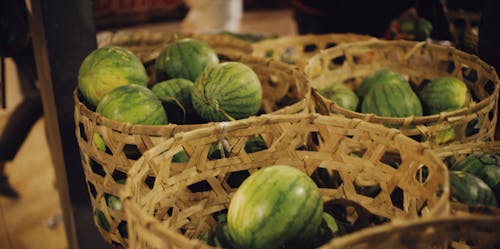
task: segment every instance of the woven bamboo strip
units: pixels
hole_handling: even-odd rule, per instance
[[[275,59],[298,65],[299,67],[303,67],[310,58],[322,50],[344,43],[367,40],[372,39],[373,37],[365,35],[350,33],[332,33],[328,34],[312,34],[287,36],[271,39],[266,39],[252,44],[253,50],[253,55],[260,57],[274,58]]]

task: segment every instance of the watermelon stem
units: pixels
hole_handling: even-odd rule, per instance
[[[182,122],[184,122],[186,121],[186,117],[187,113],[186,109],[181,103],[179,100],[173,97],[164,96],[166,97],[161,97],[160,99],[165,102],[172,102],[176,105],[181,109],[183,114],[183,118]]]

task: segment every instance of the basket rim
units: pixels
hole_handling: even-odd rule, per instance
[[[350,32],[344,33],[338,33],[316,34],[311,34],[313,33],[306,34],[288,35],[275,38],[270,38],[259,41],[252,44],[253,49],[259,48],[257,49],[266,48],[269,44],[276,45],[282,45],[291,43],[294,44],[300,44],[304,42],[309,40],[328,39],[328,38],[333,39],[341,39],[349,37],[356,38],[361,38],[372,39],[376,37],[363,34],[354,33]]]
[[[454,53],[460,56],[475,62],[484,69],[492,74],[494,78],[493,80],[494,88],[493,92],[487,98],[466,107],[452,111],[447,111],[437,114],[422,116],[411,116],[403,118],[381,116],[374,114],[368,114],[352,111],[341,107],[330,101],[321,95],[315,87],[311,86],[312,95],[319,98],[329,104],[333,110],[343,115],[369,121],[386,123],[391,124],[405,124],[409,125],[414,124],[424,124],[430,122],[439,121],[454,117],[470,115],[479,110],[495,102],[494,100],[497,99],[500,92],[500,79],[493,66],[488,64],[477,56],[472,54],[469,54],[456,48],[448,46],[438,45],[427,41],[421,42],[402,40],[392,41],[376,39],[377,38],[366,41],[339,44],[338,46],[320,51],[317,55],[313,56],[307,63],[305,72],[310,78],[308,68],[310,67],[310,63],[316,58],[320,58],[323,54],[327,54],[331,50],[346,50],[352,47],[362,47],[374,44],[390,45],[397,44],[414,45],[415,48],[424,46],[439,49],[447,49],[449,53]]]
[[[401,229],[409,231],[419,227],[424,227],[435,224],[458,223],[467,223],[476,222],[487,223],[500,222],[500,216],[480,214],[470,214],[466,215],[462,214],[463,215],[450,215],[442,217],[433,217],[403,221],[401,220],[395,220],[389,223],[363,229],[359,231],[332,239],[330,242],[320,247],[319,249],[336,248],[346,248],[356,242],[365,241],[370,238],[377,237],[384,234],[388,234],[395,229]]]
[[[123,202],[126,212],[131,212],[135,215],[146,216],[153,219],[150,223],[159,224],[158,220],[154,218],[148,213],[140,207],[137,201],[141,196],[133,195],[135,183],[140,178],[148,174],[148,167],[140,167],[156,155],[164,151],[177,146],[180,143],[187,142],[196,138],[210,135],[216,131],[223,132],[240,129],[246,127],[251,123],[268,124],[299,120],[307,120],[320,123],[326,120],[331,119],[341,120],[350,123],[348,127],[355,128],[362,128],[368,130],[385,130],[390,138],[397,144],[401,144],[405,143],[405,148],[412,147],[412,150],[424,154],[428,158],[432,158],[435,163],[440,165],[440,169],[447,172],[447,168],[428,145],[419,143],[404,135],[398,129],[384,127],[376,124],[357,119],[353,119],[340,116],[327,116],[316,113],[303,113],[299,114],[293,114],[273,115],[267,114],[256,117],[252,117],[245,119],[228,122],[222,122],[215,126],[202,128],[185,132],[178,133],[147,151],[137,160],[127,173],[129,177],[120,193],[120,198]],[[430,217],[446,215],[449,211],[449,205],[448,201],[449,191],[449,182],[447,177],[444,177],[442,193],[432,210],[429,211]],[[199,243],[201,248],[208,248],[213,249],[214,247],[209,246],[196,239],[190,239],[170,229],[163,228],[162,231],[172,238],[176,238],[186,243]],[[417,220],[423,219],[419,217]]]

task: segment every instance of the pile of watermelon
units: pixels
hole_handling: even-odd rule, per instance
[[[217,55],[210,46],[199,40],[188,38],[184,38],[171,43],[165,46],[155,62],[156,74],[156,82],[151,82],[144,66],[140,59],[130,51],[122,47],[112,46],[99,48],[90,53],[84,60],[81,65],[78,77],[78,89],[89,107],[105,117],[116,121],[147,125],[163,125],[169,123],[181,124],[214,122],[241,119],[257,114],[260,108],[262,100],[262,90],[258,76],[251,68],[240,62],[219,62]]]
[[[474,153],[469,155],[463,159],[451,164],[449,175],[450,183],[450,189],[452,201],[459,202],[471,206],[490,206],[497,207],[500,200],[500,155],[488,152],[484,152],[480,153]]]
[[[353,111],[387,117],[401,117],[418,116],[438,114],[444,112],[456,110],[466,107],[471,101],[470,93],[465,83],[459,79],[454,77],[440,77],[432,79],[418,88],[411,84],[405,76],[397,71],[383,69],[375,72],[364,79],[356,89],[351,89],[344,85],[340,84],[332,84],[318,90],[322,96],[332,101],[340,107]],[[442,144],[454,140],[456,134],[452,127],[445,129],[439,134],[433,138],[437,144]],[[392,125],[393,128],[399,128],[395,125]]]

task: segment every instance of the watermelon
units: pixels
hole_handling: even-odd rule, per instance
[[[422,107],[420,101],[409,85],[410,84],[397,81],[390,81],[382,83],[374,84],[364,98],[361,107],[361,113],[373,113],[380,116],[391,117],[399,117],[418,116],[422,116]]]
[[[352,111],[356,111],[359,100],[358,96],[349,88],[341,84],[330,84],[329,86],[321,89],[319,91],[321,95],[337,104],[337,105],[341,107]]]
[[[110,46],[97,49],[87,55],[80,66],[78,76],[78,89],[86,100],[95,107],[104,96],[110,91],[117,87],[128,84],[134,84],[146,86],[149,80],[145,67],[139,58],[130,51],[122,47]]]
[[[468,102],[468,88],[464,82],[454,77],[440,77],[434,79],[424,86],[420,93],[420,97],[425,113],[430,115],[434,114],[438,114],[442,112],[456,110],[465,107]]]
[[[97,224],[103,229],[108,232],[110,231],[110,225],[105,215],[101,210],[97,209],[96,208],[95,213],[97,220]]]
[[[285,243],[298,244],[304,244],[314,240],[322,221],[323,205],[321,195],[317,186],[308,175],[297,169],[286,165],[274,165],[259,170],[248,177],[237,190],[231,200],[228,210],[228,228],[232,243],[238,248],[266,248],[270,249],[281,248]]]
[[[166,45],[161,51],[155,63],[157,77],[159,81],[175,78],[183,78],[194,82],[206,67],[212,65],[219,63],[219,60],[214,50],[208,45],[202,41],[190,38],[184,38]]]
[[[191,95],[193,106],[198,115],[206,121],[225,121],[246,118],[256,114],[259,110],[262,100],[262,89],[259,78],[251,68],[240,62],[226,62],[207,67],[195,83],[194,88]]]
[[[94,133],[93,136],[93,141],[94,145],[97,149],[101,151],[106,152],[106,145],[104,141],[104,140],[100,134],[96,133]]]
[[[497,202],[496,198],[493,192],[489,186],[485,182],[473,175],[463,171],[450,171],[449,175],[451,198],[456,201],[472,206],[482,205],[491,206],[496,206]]]
[[[478,153],[476,154],[472,154],[468,156],[451,167],[452,170],[457,170],[466,172],[474,175],[484,181],[493,191],[497,199],[500,199],[500,156],[495,154],[489,153]]]
[[[386,69],[382,69],[377,71],[373,74],[363,80],[360,85],[356,90],[356,94],[360,97],[364,97],[370,90],[373,86],[383,83],[397,83],[408,84],[409,87],[409,82],[405,79],[403,75],[398,72]]]
[[[157,125],[167,124],[168,122],[167,116],[161,102],[153,93],[150,89],[139,85],[129,84],[114,89],[105,96],[98,105],[96,111],[106,117],[119,122],[126,122],[134,124]]]
[[[169,80],[160,82],[154,85],[151,89],[154,94],[162,101],[163,105],[167,112],[169,117],[170,121],[176,123],[184,123],[187,117],[192,117],[195,112],[193,106],[192,108],[191,94],[194,84],[194,83],[186,79],[177,78]]]
[[[413,33],[415,36],[415,40],[419,41],[423,41],[430,37],[433,27],[431,23],[426,19],[424,18],[418,18],[415,22],[415,28],[413,32]]]
[[[116,211],[121,211],[123,207],[121,200],[116,196],[112,195],[110,195],[106,198],[107,202],[107,206]]]

